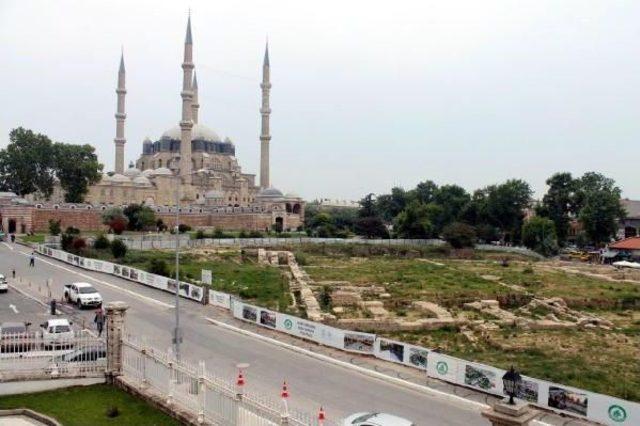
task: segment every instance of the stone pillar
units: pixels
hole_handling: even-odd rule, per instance
[[[514,405],[507,404],[506,400],[496,403],[493,407],[481,412],[482,416],[488,419],[493,426],[522,426],[529,425],[532,420],[538,415],[538,411],[530,408],[528,404],[518,400]]]
[[[124,302],[117,301],[108,303],[105,308],[106,314],[107,356],[107,367],[106,371],[107,379],[110,383],[117,376],[122,375],[123,361],[123,345],[122,341],[124,333],[126,310],[130,307]]]

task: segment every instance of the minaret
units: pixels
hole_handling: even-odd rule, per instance
[[[197,78],[195,70],[194,71],[193,82],[192,87],[193,91],[192,108],[192,120],[194,124],[198,124],[198,112],[200,105],[199,106],[198,95],[198,89]]]
[[[124,128],[126,116],[125,109],[125,97],[126,93],[125,82],[125,70],[123,54],[122,51],[118,75],[118,83],[116,91],[117,95],[117,111],[115,115],[116,121],[116,136],[114,140],[115,146],[115,173],[122,174],[124,171],[124,146],[126,142],[124,135]]]
[[[260,86],[262,90],[262,105],[260,109],[261,117],[261,132],[260,137],[261,145],[260,168],[260,188],[270,188],[269,165],[269,144],[271,139],[269,126],[269,122],[271,110],[269,106],[269,97],[271,85],[270,80],[270,66],[269,61],[268,42],[265,51],[263,66],[263,79]]]
[[[183,71],[183,87],[181,92],[182,102],[182,117],[180,123],[181,132],[180,155],[180,174],[184,184],[191,184],[191,178],[192,161],[191,152],[192,128],[193,127],[192,114],[192,104],[193,94],[192,90],[193,72],[194,65],[193,60],[191,26],[189,15],[184,50],[184,57],[182,65]]]

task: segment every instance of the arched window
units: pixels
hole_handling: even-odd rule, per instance
[[[158,162],[158,168],[162,167],[162,159],[159,159]]]
[[[145,163],[143,160],[140,164],[141,168],[141,170],[145,170]]]

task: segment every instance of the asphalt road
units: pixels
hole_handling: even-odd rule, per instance
[[[211,308],[182,298],[180,304],[181,322],[184,338],[182,349],[183,359],[193,362],[204,360],[208,370],[231,381],[237,373],[236,364],[245,362],[251,364],[246,373],[248,391],[264,393],[277,401],[282,381],[286,379],[290,393],[290,406],[313,413],[323,404],[328,417],[338,418],[360,411],[376,411],[389,412],[411,419],[418,425],[453,425],[468,426],[488,424],[476,410],[467,405],[429,395],[328,363],[211,324],[204,318],[211,316]],[[52,259],[38,256],[33,269],[28,266],[28,249],[22,246],[2,243],[0,247],[0,271],[10,278],[12,268],[16,269],[16,276],[32,283],[32,292],[40,286],[42,294],[46,294],[46,281],[51,278],[51,293],[60,301],[64,283],[83,281],[91,283],[102,295],[106,302],[120,300],[130,305],[127,315],[127,331],[137,337],[145,336],[148,343],[156,348],[168,348],[171,344],[171,334],[174,322],[173,295],[108,275],[82,270]],[[0,294],[0,321],[6,321],[7,315],[11,318],[22,318],[36,324],[46,316],[41,305],[17,295],[11,288],[8,294]],[[78,311],[75,307],[62,307],[91,328],[93,324],[93,310]],[[14,305],[20,313],[16,314],[10,305]]]

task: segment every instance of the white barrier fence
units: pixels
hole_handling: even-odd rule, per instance
[[[34,332],[12,334],[3,334],[0,339],[0,382],[5,381],[27,380],[59,378],[94,377],[104,377],[106,365],[106,347],[104,341],[86,333],[76,331],[73,336],[52,338],[46,337]]]
[[[317,414],[309,414],[289,407],[282,401],[246,392],[239,386],[234,383],[213,375],[206,367],[205,363],[201,362],[196,366],[183,361],[177,361],[170,352],[158,351],[127,336],[123,341],[123,373],[125,377],[135,380],[139,386],[152,388],[169,402],[176,402],[197,416],[200,423],[235,426],[274,426],[284,424],[296,426],[338,426],[337,422],[327,418],[322,424],[317,418]]]

